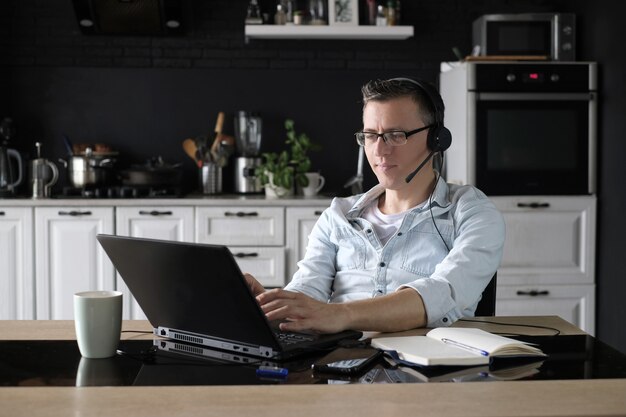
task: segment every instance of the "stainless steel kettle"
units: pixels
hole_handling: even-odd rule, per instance
[[[0,146],[0,198],[5,197],[11,197],[15,195],[15,188],[21,184],[22,180],[22,158],[19,152],[13,149],[8,148],[8,144],[16,132],[12,125],[12,120],[6,117],[0,124],[0,135],[1,139]]]
[[[22,159],[20,154],[16,150],[7,148],[3,146],[0,146],[0,197],[7,197],[15,195],[15,188],[21,184],[22,180]],[[11,162],[11,160],[15,161],[16,166],[15,168]]]

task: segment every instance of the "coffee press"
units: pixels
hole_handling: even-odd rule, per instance
[[[256,167],[260,165],[261,161],[259,154],[261,144],[262,130],[262,119],[257,115],[244,111],[239,111],[235,116],[234,124],[235,130],[235,137],[239,156],[235,160],[235,176],[234,180],[236,193],[260,193],[264,191],[255,173]]]
[[[56,165],[47,159],[41,157],[41,143],[36,142],[37,154],[37,158],[30,161],[30,168],[32,192],[32,197],[36,199],[50,197],[50,189],[58,181],[58,169]]]

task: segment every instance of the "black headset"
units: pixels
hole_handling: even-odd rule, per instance
[[[442,97],[430,83],[409,78],[400,77],[387,80],[390,81],[404,81],[409,82],[417,86],[426,96],[434,112],[434,126],[428,130],[427,143],[428,149],[432,152],[442,152],[446,150],[450,147],[452,139],[451,132],[444,125],[444,112],[445,108]]]
[[[387,81],[404,81],[409,82],[417,86],[427,96],[434,111],[434,126],[429,129],[427,139],[427,146],[430,151],[428,157],[424,159],[420,165],[406,178],[406,183],[410,182],[417,173],[436,152],[441,154],[450,147],[452,138],[451,132],[444,125],[444,111],[445,107],[441,96],[431,84],[426,82],[422,82],[408,78],[394,78]],[[429,202],[429,209],[432,221],[435,228],[448,252],[450,252],[450,248],[443,237],[435,221],[432,211],[432,206]],[[431,201],[436,185],[436,181],[429,198]]]

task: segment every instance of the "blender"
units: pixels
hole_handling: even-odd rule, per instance
[[[264,190],[255,174],[256,167],[262,162],[259,155],[262,133],[262,118],[256,114],[244,111],[239,111],[235,116],[234,124],[238,155],[235,159],[234,170],[235,168],[234,188],[236,193],[248,194],[251,193],[260,193]]]

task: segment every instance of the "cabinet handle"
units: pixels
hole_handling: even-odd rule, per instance
[[[233,254],[234,257],[240,258],[253,257],[257,257],[259,256],[258,253],[242,253],[241,252]]]
[[[172,215],[172,211],[159,211],[155,210],[149,211],[142,211],[144,210],[138,212],[140,213],[138,214],[143,215],[157,216],[166,215]]]
[[[239,212],[232,213],[234,212],[225,212],[224,215],[228,217],[233,216],[239,217],[258,216],[258,213],[256,212],[243,212],[239,211]]]
[[[92,212],[90,211],[77,211],[74,210],[70,211],[59,211],[58,214],[62,216],[75,216],[73,217],[80,216],[85,216],[92,215]]]
[[[5,212],[4,211],[0,211],[0,216],[4,216],[5,214]]]
[[[314,210],[314,215],[318,216],[322,215],[323,211],[317,210],[315,212]]]
[[[522,208],[533,208],[531,209],[540,208],[549,208],[551,204],[547,203],[532,202],[530,203],[517,203],[517,207]]]
[[[517,295],[521,296],[525,295],[532,296],[545,296],[549,295],[549,291],[545,290],[540,291],[536,290],[524,291],[518,290],[517,293]]]

